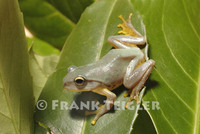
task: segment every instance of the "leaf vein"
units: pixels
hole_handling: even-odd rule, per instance
[[[3,89],[3,93],[4,91],[5,96],[9,111],[10,112],[11,118],[10,118],[14,127],[15,132],[18,134],[19,134],[19,130],[17,129],[16,122],[15,122],[13,113],[11,109],[12,109],[11,106],[11,105],[8,100],[9,100],[9,97],[6,91],[6,88],[4,87],[6,87],[4,82],[1,76],[2,76],[2,74],[0,71],[0,78],[2,83]]]
[[[1,112],[0,113],[1,115],[6,118],[12,120],[10,117]]]
[[[183,43],[193,52],[196,56],[200,58],[200,57],[199,53],[197,53],[192,49],[193,48],[189,46],[191,45],[187,45],[190,43],[186,43],[182,37],[182,35],[180,38]]]
[[[101,46],[97,49],[100,50],[97,54],[96,59],[97,62],[100,58],[103,47],[104,42],[105,38],[105,32],[100,40],[102,40],[99,42],[103,42],[98,45]],[[112,8],[111,6],[110,11],[107,18],[108,18],[105,24],[103,31],[106,31],[108,25],[109,19],[112,13],[114,7],[117,1],[118,0],[115,0],[113,3]]]
[[[197,32],[194,27],[194,25],[193,25],[189,16],[189,14],[187,10],[186,11],[186,6],[184,1],[182,0],[181,0],[183,4],[184,9],[187,17],[190,25],[191,25],[192,29],[199,40],[200,42],[200,38]]]
[[[75,23],[70,20],[69,18],[64,15],[58,10],[53,6],[50,4],[46,2],[44,3],[48,6],[50,6],[48,7],[58,12],[52,13],[54,14],[58,14],[58,16],[59,16],[65,20],[67,22],[68,22],[73,26],[75,26]],[[49,16],[48,14],[47,16]],[[50,15],[51,15],[51,14],[50,13]],[[73,15],[72,14],[72,16],[73,16]],[[45,16],[45,18],[46,18],[46,17]]]
[[[181,95],[178,95],[175,91],[168,83],[159,72],[157,69],[155,69],[158,74],[160,77],[169,88],[177,97],[192,113],[193,111],[193,115],[195,113],[191,107],[179,96]]]
[[[166,35],[164,31],[164,9],[163,7],[162,18],[162,23],[161,21],[162,25],[161,23],[162,27],[161,29],[163,33],[163,34],[166,44],[166,45],[168,48],[172,56],[178,65],[185,74],[197,85],[197,83],[187,72],[180,63],[174,54],[170,46],[169,45]],[[163,2],[165,3],[165,1]],[[163,5],[165,6],[165,4]]]
[[[198,124],[199,116],[199,111],[200,113],[199,109],[200,95],[200,70],[199,72],[198,83],[198,87],[196,95],[196,108],[195,112],[194,127],[194,131],[193,129],[194,133],[193,131],[194,134],[199,133],[199,122]]]
[[[170,122],[165,115],[162,109],[160,109],[160,111],[166,121],[175,133],[178,134],[178,133],[174,127],[172,126]],[[151,90],[152,94],[157,101],[157,98],[153,91],[154,90]]]

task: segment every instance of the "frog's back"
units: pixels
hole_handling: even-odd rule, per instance
[[[88,79],[92,79],[96,78],[96,80],[101,82],[112,88],[120,85],[123,83],[123,79],[126,72],[128,66],[131,61],[134,57],[133,52],[131,49],[114,49],[112,50],[98,61],[97,62],[90,65],[91,71],[87,73],[87,75]]]
[[[135,52],[133,55],[133,50],[131,49],[113,49],[111,50],[103,57],[97,62],[101,62],[99,63],[103,64],[105,63],[106,64],[113,60],[116,60],[122,62],[128,62],[126,61],[130,62],[134,57],[135,54],[136,56]],[[138,51],[141,52],[139,48],[138,47]]]

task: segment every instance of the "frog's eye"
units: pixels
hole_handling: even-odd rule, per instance
[[[82,76],[77,76],[74,80],[75,84],[78,86],[82,86],[86,83],[86,79]]]

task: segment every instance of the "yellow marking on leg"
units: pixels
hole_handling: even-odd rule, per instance
[[[132,90],[129,89],[125,94],[122,95],[125,97],[129,96]]]
[[[120,47],[118,47],[112,43],[110,42],[108,43],[114,47],[114,48],[118,49]]]
[[[135,68],[136,69],[142,65],[145,61],[145,58],[143,58],[142,61],[141,60]]]
[[[122,95],[125,97],[127,97],[129,94],[129,92],[127,92]]]

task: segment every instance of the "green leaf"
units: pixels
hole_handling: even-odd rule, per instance
[[[141,106],[139,112],[138,111],[138,116],[133,126],[133,129],[131,134],[148,134],[146,133],[151,134],[156,134],[156,131],[153,124],[151,119],[148,114],[146,110],[145,111],[143,106]]]
[[[43,41],[36,38],[28,38],[29,50],[29,51],[30,71],[33,79],[33,91],[36,103],[42,90],[43,89],[48,77],[54,72],[59,59],[60,51],[53,47],[47,43]]]
[[[52,54],[47,56],[40,55],[36,53],[34,53],[32,49],[31,49],[29,53],[30,66],[31,74],[33,78],[33,88],[35,100],[36,103],[37,101],[39,96],[50,74],[54,72],[57,64],[58,63],[59,55]]]
[[[200,83],[200,68],[199,64],[200,60],[199,56],[200,48],[200,39],[199,35],[200,31],[199,14],[199,0],[182,0],[164,1],[166,0],[152,1],[146,0],[142,1],[132,0],[133,5],[140,13],[143,17],[146,26],[147,36],[150,47],[150,57],[156,61],[156,69],[152,72],[151,79],[151,89],[147,89],[147,93],[144,97],[144,101],[159,101],[160,110],[148,110],[156,128],[157,132],[163,134],[175,133],[200,134]]]
[[[59,55],[60,53],[60,51],[49,44],[48,43],[37,38],[27,38],[28,42],[28,46],[30,51],[31,46],[34,52],[40,55],[47,56],[52,54]]]
[[[29,70],[28,52],[27,43],[24,31],[23,17],[19,9],[18,2],[17,0],[0,0],[0,97],[1,95],[0,102],[0,126],[1,128],[0,133],[28,134],[33,133],[33,96],[32,81]]]
[[[75,65],[79,66],[94,62],[100,59],[105,54],[110,51],[111,47],[107,42],[107,38],[111,35],[116,35],[118,30],[117,25],[122,22],[118,17],[121,13],[126,19],[131,12],[134,13],[133,19],[135,27],[142,33],[144,34],[143,28],[141,25],[141,20],[136,12],[130,4],[128,0],[121,1],[122,0],[102,0],[93,4],[93,5],[86,9],[76,27],[68,38],[62,51],[61,57],[57,67],[57,71],[50,76],[45,86],[39,99],[39,101],[45,100],[48,104],[47,109],[43,110],[39,110],[44,103],[44,101],[42,105],[37,105],[38,109],[35,115],[35,120],[40,122],[44,124],[49,128],[55,133],[88,133],[131,133],[132,126],[137,116],[137,111],[139,107],[134,104],[135,110],[118,110],[107,113],[100,118],[94,127],[90,123],[94,116],[84,117],[84,111],[80,110],[66,110],[62,108],[62,103],[67,103],[69,108],[73,101],[78,104],[81,102],[85,102],[89,100],[105,100],[105,97],[95,94],[91,92],[86,92],[79,94],[72,92],[68,91],[64,91],[62,85],[63,78],[67,73],[67,68],[71,65]],[[118,101],[123,102],[127,102],[128,98],[123,98],[123,93],[125,92],[124,87],[121,87],[114,92],[118,95]],[[36,134],[41,133],[41,128],[36,125],[35,129]],[[52,106],[54,103],[58,104],[58,107],[52,108]],[[142,97],[144,90],[143,90],[140,97]]]
[[[19,0],[20,7],[24,15],[24,19],[26,27],[30,30],[32,34],[41,39],[48,42],[49,43],[56,47],[61,49],[66,39],[74,27],[75,24],[72,21],[62,14],[50,4],[47,2],[43,0]]]
[[[67,17],[75,23],[77,23],[81,15],[85,8],[91,4],[94,0],[73,0],[73,2],[70,0],[45,0],[47,1],[51,4],[58,10]]]

